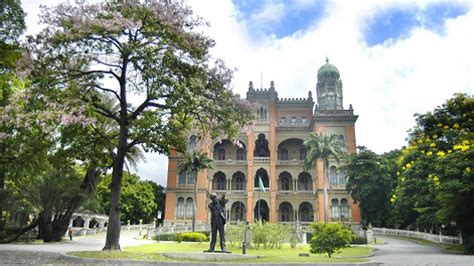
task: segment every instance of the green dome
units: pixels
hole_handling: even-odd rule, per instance
[[[318,73],[318,79],[328,78],[332,78],[338,80],[340,76],[338,69],[334,65],[330,64],[329,65],[329,61],[326,57],[326,64],[325,64],[319,68]]]

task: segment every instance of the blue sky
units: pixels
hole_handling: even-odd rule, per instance
[[[366,27],[365,32],[365,40],[368,45],[371,46],[383,43],[388,40],[395,41],[401,38],[405,38],[409,36],[412,29],[416,27],[422,27],[440,34],[444,34],[445,27],[444,26],[446,19],[450,19],[455,18],[466,13],[468,10],[467,6],[462,4],[434,3],[422,8],[418,7],[414,8],[404,8],[398,7],[392,8],[382,11],[375,16]]]
[[[237,17],[238,20],[248,22],[249,29],[255,37],[263,37],[260,35],[275,35],[276,38],[282,38],[286,36],[291,35],[299,31],[303,31],[316,23],[324,14],[324,8],[327,1],[300,1],[288,0],[270,1],[234,0],[232,1],[239,13]]]
[[[246,0],[242,1],[238,0],[232,0],[233,3],[238,11],[236,17],[238,21],[245,23],[253,38],[265,38],[265,36],[272,36],[278,39],[304,31],[316,26],[323,19],[328,15],[325,9],[328,1],[274,0],[258,1]],[[426,28],[443,35],[444,29],[444,24],[447,19],[455,18],[466,13],[469,9],[465,3],[453,1],[449,2],[430,2],[425,6],[393,6],[375,13],[373,17],[368,20],[364,30],[364,39],[368,46],[381,44],[387,41],[393,42],[401,38],[405,38],[409,36],[412,29],[416,27]]]
[[[245,96],[250,81],[267,88],[273,79],[279,97],[295,98],[306,97],[311,90],[315,96],[318,68],[325,63],[326,55],[340,71],[344,95],[343,104],[346,109],[352,103],[355,114],[359,115],[356,125],[356,144],[368,147],[379,154],[406,145],[407,130],[416,125],[412,114],[429,112],[458,92],[474,94],[474,7],[474,1],[386,0],[329,0],[323,1],[301,0],[186,0],[194,12],[209,22],[211,26],[200,30],[217,42],[211,53],[212,57],[223,59],[227,66],[236,70],[231,85],[234,92]],[[139,163],[137,171],[140,176],[166,185],[167,159],[164,155],[148,153],[146,162]],[[26,20],[29,34],[37,33],[42,27],[38,22],[39,4],[55,5],[63,0],[22,0],[22,6],[28,13]],[[87,0],[92,3],[101,0]]]

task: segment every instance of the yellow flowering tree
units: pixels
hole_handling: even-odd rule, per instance
[[[446,232],[456,233],[458,229],[462,235],[464,248],[466,253],[474,253],[474,175],[472,171],[474,159],[474,98],[466,94],[456,94],[444,104],[438,107],[432,112],[415,115],[417,124],[409,136],[409,146],[403,150],[399,163],[403,170],[399,176],[399,184],[391,200],[394,207],[394,212],[393,216],[405,226],[413,226],[423,229],[439,230],[439,225],[445,225]]]

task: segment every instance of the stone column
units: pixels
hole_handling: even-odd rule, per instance
[[[91,219],[90,217],[87,217],[84,222],[84,228],[89,228],[90,223]]]

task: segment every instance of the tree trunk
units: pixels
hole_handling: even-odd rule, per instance
[[[328,168],[328,164],[325,160],[324,162],[324,172],[323,183],[324,201],[324,209],[325,207],[324,214],[324,221],[326,224],[329,220],[328,216],[329,212],[329,204],[327,188],[327,184]]]
[[[109,220],[105,246],[102,250],[120,250],[120,240],[121,226],[120,222],[121,206],[121,190],[124,164],[126,155],[128,150],[128,138],[129,124],[127,96],[126,83],[127,67],[129,62],[128,59],[128,54],[124,54],[122,61],[122,73],[120,77],[120,111],[119,124],[120,128],[119,135],[119,140],[117,148],[117,153],[113,160],[112,180],[110,185],[111,193],[109,216]]]
[[[3,207],[4,203],[1,201],[7,200],[3,197],[5,197],[4,193],[5,189],[5,174],[1,169],[0,171],[0,231],[3,230],[4,226],[5,222],[4,224]]]
[[[125,126],[121,126],[120,135],[120,139],[119,144],[117,148],[117,154],[114,159],[113,165],[112,180],[110,185],[111,193],[110,205],[109,214],[109,219],[105,246],[102,250],[120,250],[120,238],[121,226],[120,222],[121,208],[121,191],[123,171],[125,157],[127,150],[127,142],[128,130]]]
[[[194,201],[193,208],[192,225],[192,232],[195,232],[196,215],[197,211],[197,173],[195,174],[194,185]]]

